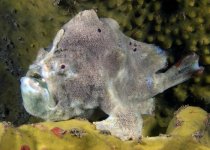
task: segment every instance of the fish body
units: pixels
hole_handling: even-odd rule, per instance
[[[48,120],[56,121],[61,120],[65,120],[76,117],[83,117],[90,118],[95,109],[99,108],[109,115],[107,119],[94,123],[99,130],[108,130],[114,135],[124,140],[132,139],[138,139],[141,135],[143,121],[140,114],[151,114],[154,110],[154,101],[153,97],[159,93],[190,78],[192,74],[203,69],[198,64],[198,56],[195,54],[188,55],[177,65],[175,65],[163,73],[158,72],[167,66],[167,56],[165,52],[155,45],[143,43],[132,39],[123,34],[120,30],[117,22],[110,18],[99,18],[94,10],[86,10],[79,13],[62,27],[58,32],[54,39],[51,47],[47,49],[40,49],[36,59],[32,65],[30,65],[26,76],[21,78],[21,91],[23,100],[23,104],[27,112],[35,116]]]

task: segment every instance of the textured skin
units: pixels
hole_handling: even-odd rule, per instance
[[[188,79],[194,72],[202,70],[198,65],[198,56],[194,54],[187,56],[178,64],[172,67],[164,73],[156,73],[161,69],[167,66],[167,57],[164,51],[153,45],[136,41],[124,35],[119,29],[118,23],[112,19],[107,18],[99,19],[94,10],[87,10],[80,13],[67,23],[63,27],[57,34],[53,42],[52,47],[46,50],[41,48],[36,60],[29,68],[27,75],[21,79],[21,90],[25,109],[31,114],[47,120],[64,120],[75,117],[90,117],[94,109],[99,107],[110,116],[107,119],[100,122],[95,122],[96,128],[102,130],[108,130],[114,135],[124,140],[132,138],[136,139],[141,136],[142,122],[141,114],[151,114],[154,109],[154,102],[153,97],[167,89]]]

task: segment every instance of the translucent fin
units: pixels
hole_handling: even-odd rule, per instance
[[[47,52],[44,48],[40,48],[38,52],[37,57],[34,63],[37,63],[43,59],[45,59],[43,58],[47,55],[48,51]]]
[[[53,41],[52,49],[51,49],[50,53],[54,53],[55,49],[56,51],[57,46],[64,34],[64,29],[62,29],[58,31]]]
[[[141,58],[137,58],[141,65],[139,66],[145,68],[146,65],[146,69],[147,73],[155,73],[161,69],[165,68],[166,67],[168,63],[167,62],[167,55],[165,51],[158,47],[152,44],[148,44],[140,42],[138,42],[139,46],[138,47],[140,48],[136,48],[136,51],[139,51]],[[135,40],[134,42],[136,42]]]
[[[152,44],[149,44],[137,41],[130,38],[126,36],[119,30],[119,26],[116,21],[114,21],[111,19],[106,19],[105,22],[108,23],[111,28],[112,28],[113,32],[116,36],[118,46],[130,57],[131,62],[138,67],[141,71],[143,70],[142,74],[150,74],[154,73],[163,68],[167,66],[167,53],[158,47]],[[146,69],[141,69],[144,68],[145,68],[146,65]]]
[[[138,110],[139,110],[141,114],[146,114],[150,115],[154,114],[155,107],[155,103],[154,100],[156,99],[153,98],[151,98],[145,101],[141,101],[138,106]]]
[[[118,137],[122,140],[127,140],[132,139],[136,140],[140,138],[141,136],[141,131],[143,123],[142,117],[131,108],[119,107],[119,104],[108,118],[102,121],[98,122],[92,122],[96,125],[96,129],[101,130],[109,131],[111,134]]]
[[[113,19],[109,18],[100,18],[100,22],[101,21],[106,24],[110,26],[112,29],[113,30],[119,29],[120,27],[118,23],[116,23],[118,22]]]
[[[73,18],[67,23],[64,25],[64,29],[67,28],[68,28],[68,24],[75,24],[80,23],[78,24],[84,23],[86,26],[91,25],[95,25],[97,21],[98,23],[99,21],[99,19],[95,11],[96,10],[90,9],[92,10],[85,10],[81,12],[80,12]]]
[[[157,88],[162,89],[159,93],[167,89],[185,81],[190,78],[193,74],[195,74],[204,70],[204,68],[199,66],[198,63],[199,56],[194,53],[192,54],[187,56],[172,67],[161,76],[161,73],[160,76]],[[158,74],[157,75],[158,77]]]

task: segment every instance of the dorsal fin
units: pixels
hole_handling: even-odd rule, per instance
[[[65,29],[62,29],[58,31],[53,41],[52,47],[50,51],[50,53],[54,53],[56,51],[57,47],[58,44],[63,36],[65,31],[63,30]]]

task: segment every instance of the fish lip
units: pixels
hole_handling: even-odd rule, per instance
[[[41,117],[39,118],[47,119],[48,113],[50,113],[50,111],[55,111],[56,109],[54,105],[51,106],[52,103],[48,104],[53,100],[50,99],[51,97],[50,93],[47,88],[42,85],[43,81],[40,80],[42,79],[36,79],[32,77],[24,76],[25,77],[21,77],[20,81],[21,83],[20,88],[21,86],[21,92],[23,103],[23,105],[26,111],[30,114],[34,116]],[[43,108],[38,111],[37,112],[37,108],[33,106],[37,106],[38,103],[43,103]]]
[[[43,80],[45,79],[41,78],[39,79],[29,76],[31,77],[27,76],[23,76],[25,77],[21,77],[20,81],[22,86],[23,85],[31,86],[32,88],[36,86],[37,87],[41,88],[48,89],[47,87],[47,83],[44,81]],[[33,83],[33,87],[32,85]]]
[[[47,83],[42,81],[41,79],[37,79],[32,77],[25,76],[20,79],[21,85],[20,84],[21,88],[22,97],[24,94],[29,95],[27,94],[37,95],[42,94],[40,95],[44,94],[45,96],[43,98],[45,97],[46,98],[45,101],[50,101],[50,98],[52,98],[52,96],[48,89],[47,84]],[[53,107],[51,106],[47,106],[50,108],[53,108],[55,106],[53,104]]]

